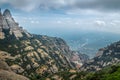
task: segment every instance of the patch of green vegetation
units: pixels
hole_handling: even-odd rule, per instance
[[[52,77],[56,75],[60,77],[61,78],[63,79],[61,80],[120,80],[120,65],[112,65],[114,66],[110,66],[102,69],[102,70],[94,72],[85,72],[83,71],[79,72],[75,72],[73,73],[68,71],[64,71],[53,74],[49,76],[46,76],[45,78],[44,74],[42,78],[41,76],[41,80],[43,80],[47,77],[48,77],[52,80],[53,79],[54,80]],[[36,77],[34,75],[34,78],[36,78],[39,76],[36,75]],[[73,79],[70,79],[71,78]]]
[[[113,65],[113,66],[105,68],[101,70],[96,72],[90,77],[87,77],[86,75],[86,80],[116,80],[120,80],[120,65]],[[90,79],[88,79],[88,78],[89,78]]]

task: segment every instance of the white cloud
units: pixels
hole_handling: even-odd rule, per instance
[[[63,22],[59,20],[59,21],[56,22],[59,24],[61,24]]]
[[[79,22],[75,22],[76,25],[79,25],[81,23]]]
[[[34,21],[29,21],[34,24],[36,22]]]
[[[33,1],[35,0],[11,0],[13,1],[9,0],[0,0],[0,3],[1,5],[8,4],[15,8],[20,9],[26,11],[31,11],[39,7],[40,1],[39,0]]]
[[[34,20],[30,21],[32,24],[39,24],[41,22]]]
[[[117,24],[113,22],[111,22],[110,25],[115,26],[117,26]]]
[[[99,26],[105,26],[106,25],[105,21],[98,20],[94,22],[96,23],[94,24],[97,24]]]

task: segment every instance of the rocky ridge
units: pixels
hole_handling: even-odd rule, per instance
[[[120,41],[113,43],[110,45],[109,45],[106,47],[99,49],[99,50],[94,58],[88,61],[82,66],[81,70],[88,71],[97,71],[103,69],[105,67],[113,65],[120,64],[120,56],[119,58],[120,54]]]

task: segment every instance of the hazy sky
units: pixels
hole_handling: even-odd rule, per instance
[[[22,26],[29,31],[35,33],[46,34],[51,35],[65,33],[71,33],[78,32],[78,33],[83,30],[86,31],[94,30],[97,31],[102,31],[116,33],[120,33],[120,0],[0,0],[0,6],[2,9],[3,10],[6,8],[10,9],[14,18],[19,22],[21,26]]]

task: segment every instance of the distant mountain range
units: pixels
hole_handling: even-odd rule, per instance
[[[72,36],[70,32],[70,35],[65,35],[64,34],[63,39],[65,39],[65,40],[68,44],[72,50],[75,50],[80,52],[84,54],[86,54],[90,56],[92,58],[94,57],[96,53],[99,49],[111,44],[112,43],[120,40],[119,34],[110,33],[104,32],[98,32],[94,31],[90,32],[92,31],[87,32],[83,31],[75,34],[73,32]]]

